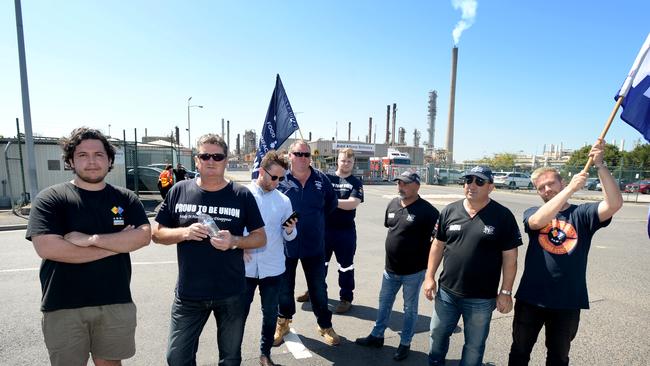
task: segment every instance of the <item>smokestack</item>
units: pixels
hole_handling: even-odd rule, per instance
[[[224,124],[224,120],[222,117],[221,122],[221,137],[223,138],[225,137]]]
[[[452,52],[452,61],[451,78],[450,95],[449,114],[447,132],[446,140],[447,160],[448,164],[453,164],[453,149],[454,127],[455,101],[456,78],[457,70],[458,47],[453,47]]]
[[[406,133],[406,132],[405,128],[401,127],[399,127],[398,131],[398,145],[406,145],[405,137]]]
[[[236,147],[236,153],[239,158],[240,155],[240,134],[237,134]]]
[[[348,122],[348,141],[351,141],[351,122]]]
[[[307,141],[312,141],[312,132],[309,132],[308,136],[309,140]]]
[[[372,117],[369,117],[369,126],[368,141],[366,142],[371,143],[372,141]]]
[[[434,147],[435,129],[435,123],[437,112],[437,90],[432,90],[434,91],[429,92],[428,113],[428,143],[427,148],[433,151]]]
[[[390,125],[390,105],[387,105],[386,125],[386,135],[385,144],[389,145],[389,141],[390,131],[389,132]]]
[[[230,140],[230,122],[231,121],[227,120],[227,140],[226,140],[229,150],[231,149]]]
[[[396,119],[396,103],[393,103],[392,125],[391,144],[391,145],[395,145],[395,137]]]

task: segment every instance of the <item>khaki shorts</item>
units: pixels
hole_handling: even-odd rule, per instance
[[[127,303],[69,309],[64,309],[43,313],[42,326],[45,342],[52,366],[64,366],[86,365],[90,354],[95,358],[107,360],[121,360],[131,358],[135,353],[136,307],[134,303]]]

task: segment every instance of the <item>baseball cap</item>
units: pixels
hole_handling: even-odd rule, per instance
[[[393,179],[393,181],[401,181],[405,183],[411,183],[416,182],[419,186],[420,182],[420,178],[418,174],[414,172],[405,171],[399,176]]]
[[[490,168],[486,166],[475,166],[470,170],[463,175],[463,177],[470,176],[476,176],[486,180],[490,182],[491,184],[493,181],[493,174]]]

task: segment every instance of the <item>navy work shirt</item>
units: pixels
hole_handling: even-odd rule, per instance
[[[289,172],[286,176],[286,180],[280,183],[278,190],[289,197],[294,211],[298,212],[299,216],[297,225],[298,234],[295,240],[285,242],[285,255],[290,258],[305,258],[324,254],[324,237],[325,217],[336,209],[338,200],[330,181],[324,173],[310,166],[311,173],[304,186]]]

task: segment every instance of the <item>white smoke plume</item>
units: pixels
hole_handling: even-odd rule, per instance
[[[456,25],[452,33],[454,39],[454,43],[456,46],[459,42],[460,37],[463,31],[469,28],[473,25],[475,18],[478,4],[476,0],[452,0],[452,5],[454,9],[461,9],[462,14],[461,19]]]

